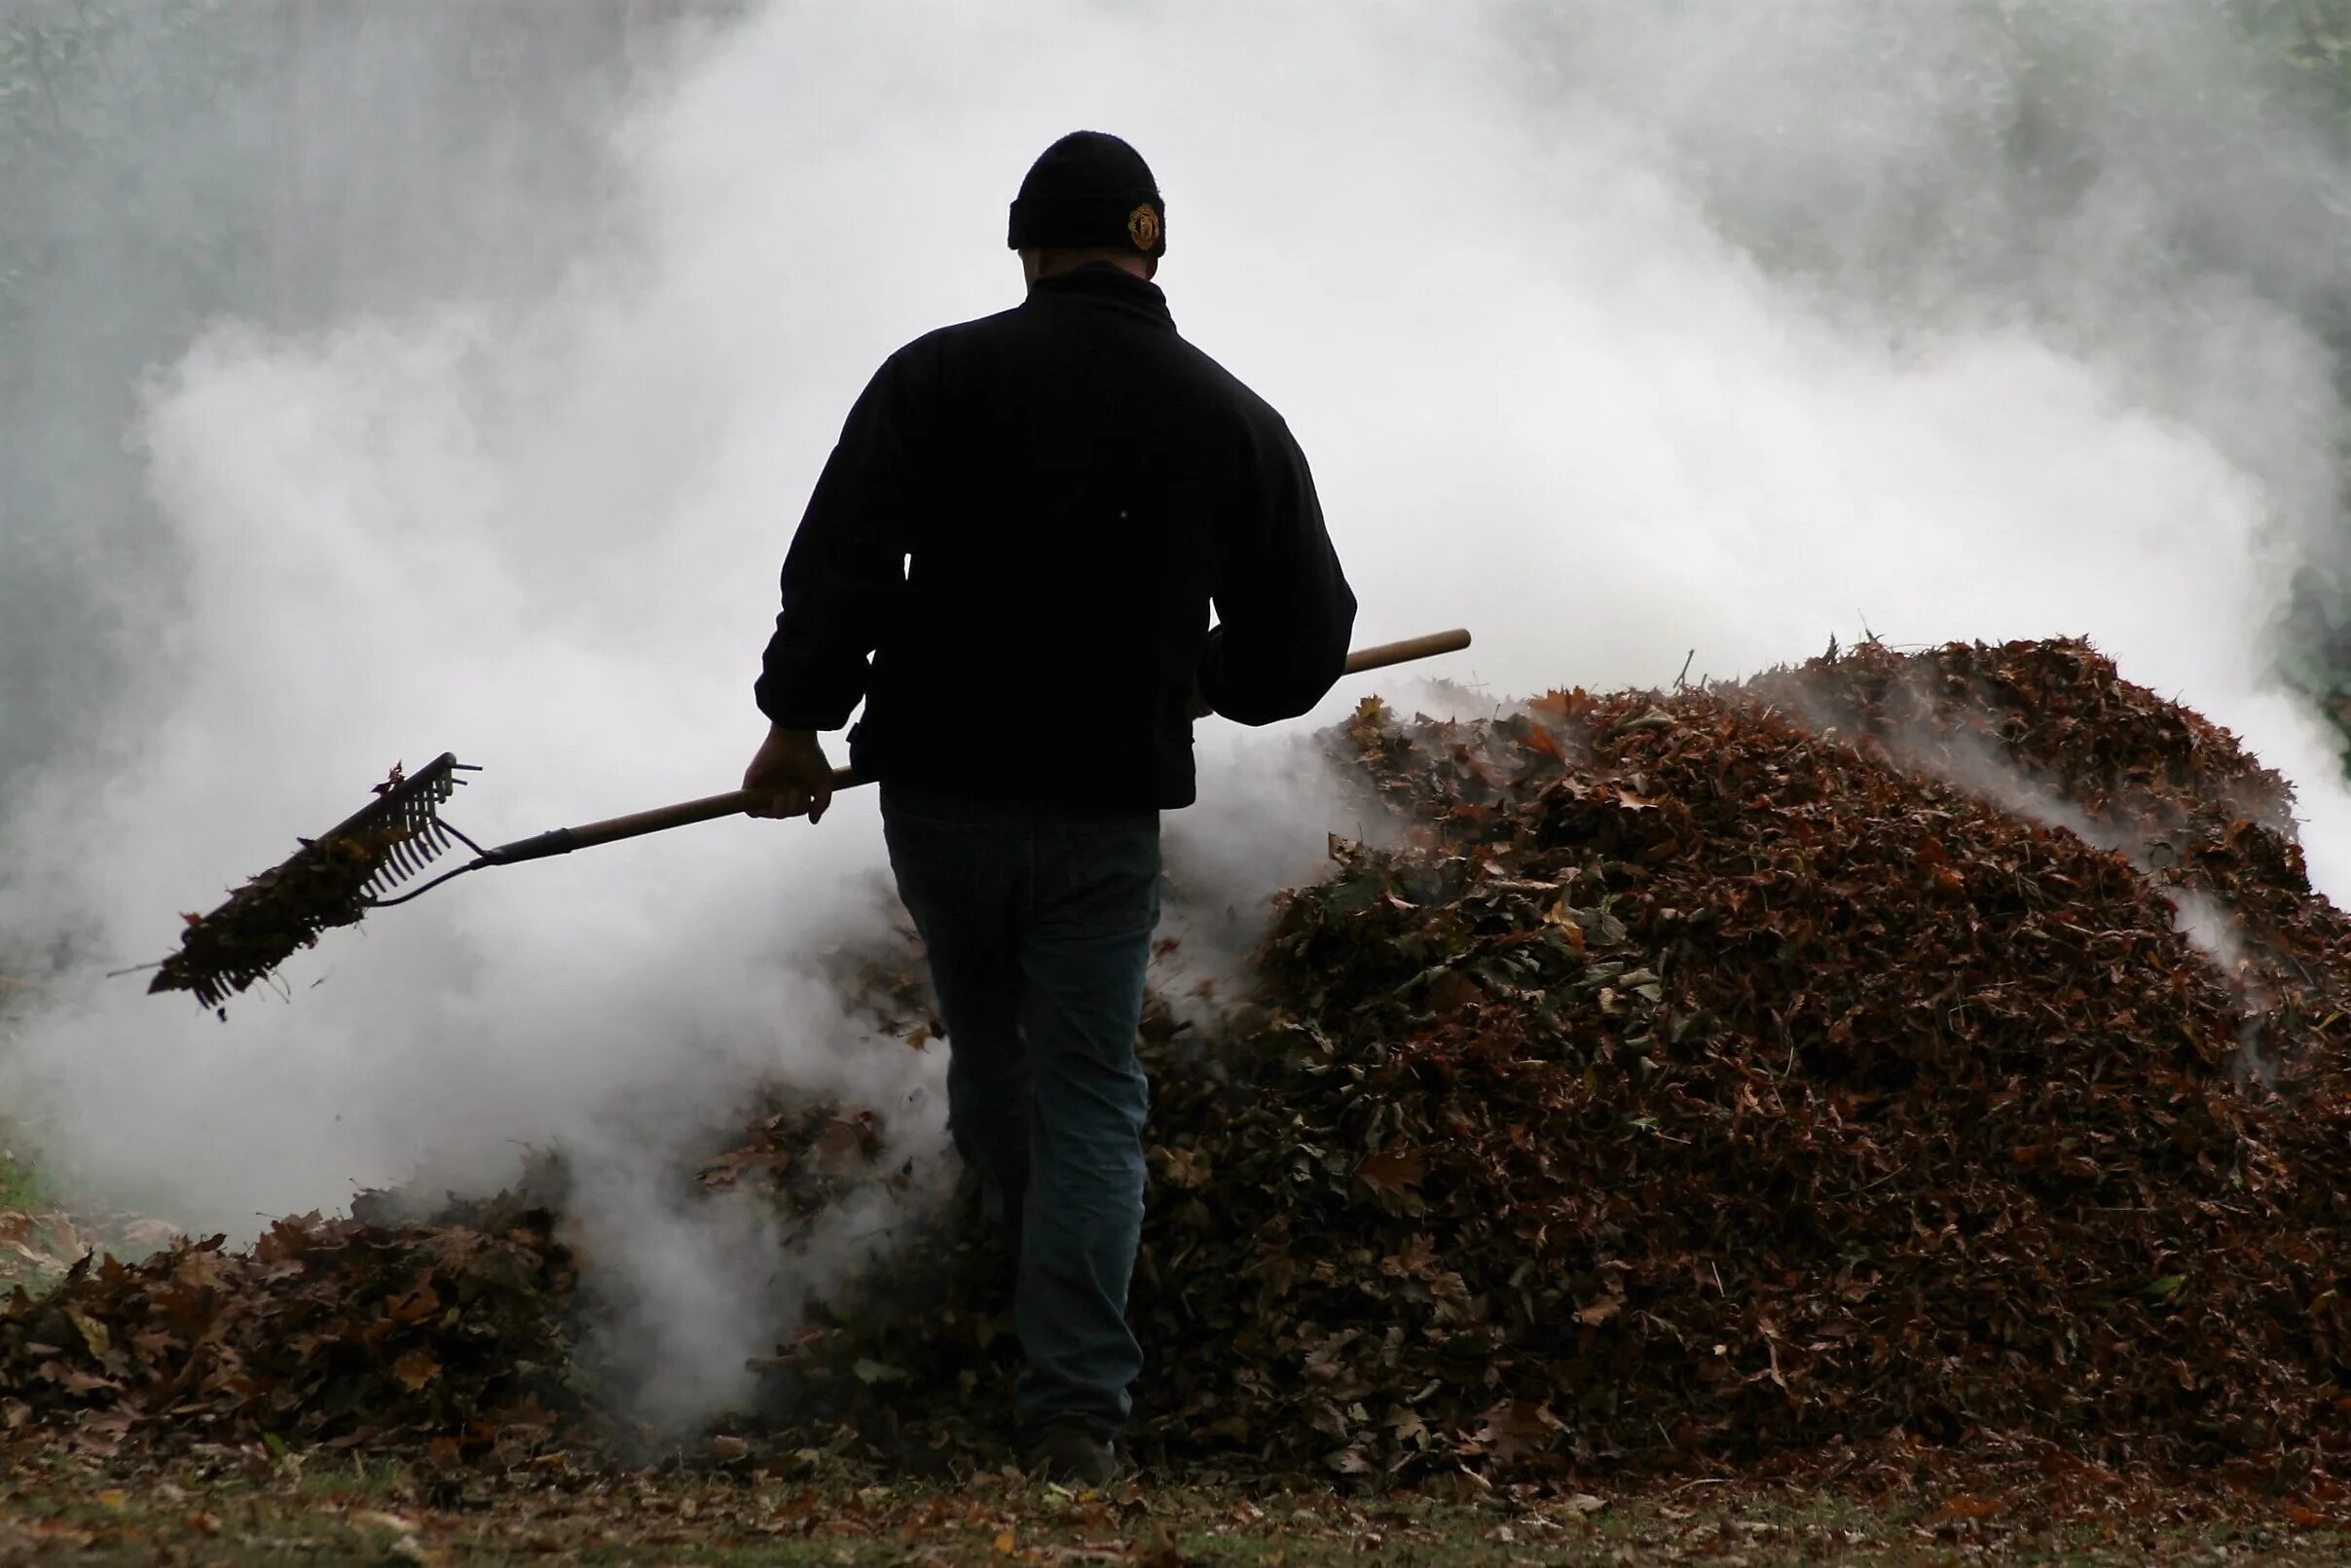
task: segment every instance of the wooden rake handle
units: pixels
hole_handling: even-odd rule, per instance
[[[747,812],[759,801],[756,792],[736,790],[579,825],[560,828],[484,852],[483,862],[500,864],[545,857]],[[1359,674],[1466,649],[1473,642],[1469,631],[1456,629],[1351,651],[1343,670],[1348,675]],[[846,767],[834,770],[833,786],[837,792],[871,782]]]
[[[1344,674],[1355,675],[1466,649],[1472,644],[1472,636],[1466,629],[1452,629],[1416,638],[1361,648],[1350,653],[1344,665]]]

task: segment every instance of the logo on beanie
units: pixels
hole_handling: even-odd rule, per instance
[[[1161,237],[1161,218],[1155,206],[1147,202],[1138,205],[1128,214],[1126,227],[1129,238],[1137,250],[1148,253],[1156,249]]]

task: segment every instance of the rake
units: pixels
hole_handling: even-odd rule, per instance
[[[225,1001],[271,976],[285,960],[332,928],[355,924],[370,911],[405,903],[467,872],[546,857],[746,812],[764,801],[758,793],[737,790],[543,833],[503,845],[485,847],[440,817],[471,766],[445,752],[412,774],[395,768],[373,801],[239,888],[208,914],[188,916],[180,949],[157,966],[149,992],[187,991],[225,1017]],[[1457,630],[1355,650],[1344,665],[1349,675],[1384,668],[1467,648],[1470,633]],[[395,892],[431,868],[455,843],[472,849],[475,857],[394,896]],[[836,791],[870,782],[843,768],[833,775]]]

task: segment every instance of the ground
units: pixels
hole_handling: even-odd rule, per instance
[[[2143,1494],[2053,1519],[2031,1508],[1962,1494],[1903,1501],[1700,1479],[1626,1491],[1452,1498],[1253,1489],[1229,1479],[1144,1480],[1083,1494],[987,1475],[952,1486],[892,1485],[823,1460],[785,1467],[790,1474],[572,1474],[553,1465],[500,1477],[443,1478],[397,1463],[255,1452],[160,1464],[34,1454],[14,1462],[0,1482],[0,1564],[59,1559],[83,1563],[425,1563],[1133,1564],[1137,1568],[1227,1563],[1301,1568],[1369,1559],[1395,1565],[1700,1563],[1741,1568],[1805,1563],[2351,1563],[2351,1532],[2294,1523],[2293,1511],[2264,1500],[2154,1502]]]

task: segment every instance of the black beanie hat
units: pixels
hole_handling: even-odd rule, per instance
[[[1113,134],[1081,130],[1062,137],[1041,155],[1027,173],[1010,212],[1009,245],[1011,249],[1116,246],[1156,258],[1164,254],[1164,206],[1150,168],[1135,148]]]

